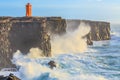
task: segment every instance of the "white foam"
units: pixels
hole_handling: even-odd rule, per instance
[[[118,32],[110,32],[112,33],[110,34],[115,36],[120,37],[120,33]]]
[[[76,31],[70,32],[67,30],[67,33],[65,35],[61,36],[54,36],[54,37],[51,42],[52,50],[52,54],[68,53],[77,53],[84,52],[87,48],[86,39],[83,39],[82,37],[89,33],[90,29],[89,25],[87,25],[83,23],[79,25],[78,29],[74,30]]]
[[[80,59],[80,57],[76,55],[72,54],[74,55],[63,55],[55,57],[50,59],[51,58],[32,58],[28,56],[29,55],[23,56],[18,50],[13,57],[13,61],[17,66],[21,66],[19,72],[22,73],[21,79],[24,80],[108,80],[106,79],[102,76],[100,76],[92,74],[86,74],[81,72],[84,71],[80,66],[79,61],[76,62],[77,59]],[[55,68],[52,71],[47,64],[51,59],[53,59],[58,63],[59,67]],[[63,56],[65,57],[62,57]],[[65,65],[62,65],[63,64]]]

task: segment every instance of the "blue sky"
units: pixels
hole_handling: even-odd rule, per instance
[[[60,16],[64,18],[71,19],[83,19],[90,20],[105,21],[109,21],[113,23],[120,23],[120,0],[0,0],[0,16],[15,16],[13,17],[21,16],[25,16],[25,6],[27,2],[30,2],[32,5],[33,16]]]

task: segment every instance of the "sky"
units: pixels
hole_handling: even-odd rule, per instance
[[[7,16],[20,17],[25,16],[25,6],[29,1],[32,5],[32,16],[40,16],[44,17],[46,16],[50,17],[51,16],[61,16],[62,18],[69,19],[77,19],[88,20],[101,21],[105,21],[110,22],[116,24],[120,24],[120,0],[0,0],[0,16]]]

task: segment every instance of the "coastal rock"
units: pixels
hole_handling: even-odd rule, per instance
[[[4,77],[4,76],[5,75],[0,75],[0,80],[6,80],[8,78]]]
[[[0,80],[22,80],[20,79],[13,74],[11,73],[10,72],[9,76],[0,76]]]
[[[7,79],[8,80],[22,80],[20,79],[16,76],[14,74],[10,73]]]
[[[56,65],[55,61],[50,61],[48,64],[52,70],[54,67],[56,67]]]

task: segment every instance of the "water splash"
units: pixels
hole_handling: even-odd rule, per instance
[[[68,53],[79,53],[85,51],[87,48],[86,39],[83,39],[82,37],[89,33],[90,29],[90,26],[86,24],[82,23],[81,23],[78,28],[79,29],[75,29],[77,30],[71,32],[71,30],[70,32],[68,27],[67,30],[67,31],[65,35],[61,36],[54,36],[54,37],[51,42],[52,50],[52,54]]]
[[[93,74],[88,72],[89,73],[83,73],[87,71],[81,68],[82,64],[79,61],[83,59],[82,56],[80,56],[73,54],[74,55],[70,54],[71,55],[66,54],[62,54],[62,55],[51,58],[31,58],[27,55],[22,55],[20,51],[17,51],[14,56],[13,58],[13,62],[18,66],[20,66],[20,67],[19,71],[21,74],[20,78],[23,80],[91,80],[89,79],[94,80],[108,80],[106,79],[102,76]],[[50,60],[53,60],[58,63],[59,66],[58,67],[53,69],[52,71],[47,64]]]

